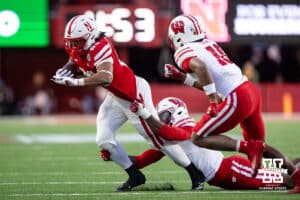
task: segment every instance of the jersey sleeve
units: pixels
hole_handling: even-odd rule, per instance
[[[93,66],[97,67],[98,66],[105,62],[109,62],[109,63],[113,64],[112,51],[112,46],[107,41],[103,40],[98,44],[97,45],[93,51],[93,53],[91,55],[91,61],[93,62]]]
[[[158,135],[167,140],[173,141],[173,140],[177,141],[181,141],[186,140],[191,138],[191,129],[190,131],[187,129],[176,127],[171,127],[165,124],[164,124],[162,128],[160,130],[158,134]]]
[[[178,49],[175,53],[174,55],[174,59],[177,65],[182,69],[187,72],[192,72],[189,66],[189,63],[192,58],[196,57],[196,53],[195,52],[191,47],[187,46],[188,47],[183,47]]]

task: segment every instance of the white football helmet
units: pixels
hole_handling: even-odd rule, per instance
[[[199,18],[197,18],[191,15],[181,15],[176,17],[170,22],[168,30],[168,36],[170,44],[171,47],[176,50],[177,49],[185,44],[205,38],[205,31],[203,26]]]
[[[189,115],[188,110],[185,103],[180,99],[175,97],[168,97],[163,99],[157,104],[156,109],[158,114],[161,121],[169,125],[174,125],[180,121],[184,119],[190,118]]]
[[[82,53],[89,49],[94,43],[99,31],[95,20],[90,17],[86,15],[77,15],[72,18],[66,25],[64,34],[65,44],[66,49],[70,49],[74,48]]]

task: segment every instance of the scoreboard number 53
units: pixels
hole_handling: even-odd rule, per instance
[[[87,14],[95,18],[100,30],[101,31],[105,32],[106,36],[111,37],[116,42],[124,43],[134,40],[137,42],[151,42],[155,37],[155,14],[151,9],[147,8],[137,8],[133,9],[125,8],[113,8],[110,13],[106,12],[102,10],[98,10],[96,13],[89,10],[84,13]]]

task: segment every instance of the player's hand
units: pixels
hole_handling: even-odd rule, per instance
[[[110,156],[110,152],[106,150],[102,149],[101,149],[99,153],[100,153],[100,158],[101,156],[102,160],[106,161],[110,161],[111,160]]]
[[[165,64],[164,67],[164,71],[165,71],[164,75],[166,78],[170,78],[179,80],[183,78],[184,74],[181,72],[174,66],[170,64]]]
[[[60,68],[56,71],[55,76],[62,77],[70,77],[71,78],[75,76],[72,71],[68,70],[69,69]]]
[[[57,84],[73,87],[76,86],[81,86],[85,83],[84,82],[82,78],[81,79],[77,79],[68,77],[62,77],[54,75],[52,79],[51,80]]]
[[[207,110],[207,114],[211,116],[212,117],[216,117],[218,113],[217,106],[217,102],[211,102],[210,101],[209,106]]]
[[[130,107],[131,112],[135,113],[136,114],[144,119],[146,119],[150,117],[151,115],[145,107],[144,104],[141,103],[136,100],[134,100]]]

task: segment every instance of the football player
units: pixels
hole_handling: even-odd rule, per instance
[[[66,52],[69,56],[69,60],[65,66],[59,69],[53,77],[55,83],[71,87],[80,87],[101,86],[107,89],[109,93],[99,109],[97,117],[97,129],[96,142],[100,148],[108,151],[111,155],[111,159],[125,170],[128,174],[129,178],[124,184],[117,188],[117,191],[127,191],[134,187],[145,183],[146,179],[143,173],[133,165],[132,161],[128,157],[124,149],[115,137],[118,130],[128,119],[140,134],[147,140],[150,145],[166,154],[170,157],[179,165],[185,168],[188,172],[191,178],[194,189],[201,189],[204,179],[203,175],[193,164],[178,144],[173,144],[155,135],[146,124],[144,120],[133,113],[129,110],[132,101],[137,100],[143,103],[154,117],[158,118],[152,102],[151,92],[148,82],[144,79],[135,75],[131,69],[124,63],[119,58],[115,48],[111,42],[106,38],[103,32],[99,31],[95,20],[85,15],[77,15],[70,19],[65,28],[64,39]],[[77,70],[70,70],[71,65],[75,65],[83,71],[84,77],[79,78],[73,73]]]
[[[209,100],[209,106],[206,113],[193,129],[193,141],[197,146],[218,150],[233,151],[235,150],[247,154],[253,170],[254,176],[261,163],[265,137],[265,130],[261,112],[261,96],[258,88],[245,77],[238,66],[232,62],[219,45],[215,42],[206,38],[203,26],[199,19],[190,15],[181,15],[174,18],[169,24],[168,35],[171,47],[175,50],[174,57],[176,63],[183,73],[174,66],[167,64],[165,66],[165,74],[167,78],[173,78],[182,80],[186,85],[203,90]],[[243,131],[244,141],[236,141],[221,134],[237,126],[239,123]],[[223,99],[220,103],[219,98]]]
[[[151,130],[156,134],[167,140],[173,141],[177,141],[182,148],[199,170],[203,172],[207,182],[212,185],[218,186],[227,189],[262,189],[269,186],[269,183],[264,183],[262,179],[270,179],[271,176],[283,180],[283,178],[279,172],[269,171],[266,169],[261,169],[255,178],[252,177],[252,169],[249,160],[241,156],[235,155],[225,158],[221,152],[199,147],[193,144],[191,140],[192,130],[196,123],[191,116],[190,118],[186,105],[181,99],[173,97],[169,97],[160,101],[156,107],[160,120],[158,120],[150,115],[146,108],[141,103],[135,102],[131,105],[131,110],[145,119]],[[288,169],[288,171],[291,176],[286,176],[283,184],[274,185],[278,187],[283,186],[294,187],[289,193],[300,193],[299,189],[300,181],[299,177],[300,171],[290,160],[281,154],[279,158],[283,158],[284,163],[283,167]],[[139,168],[144,167],[158,160],[163,157],[162,153],[152,149],[151,149],[138,156],[131,157]],[[276,149],[266,144],[264,150],[264,155],[269,156]]]

